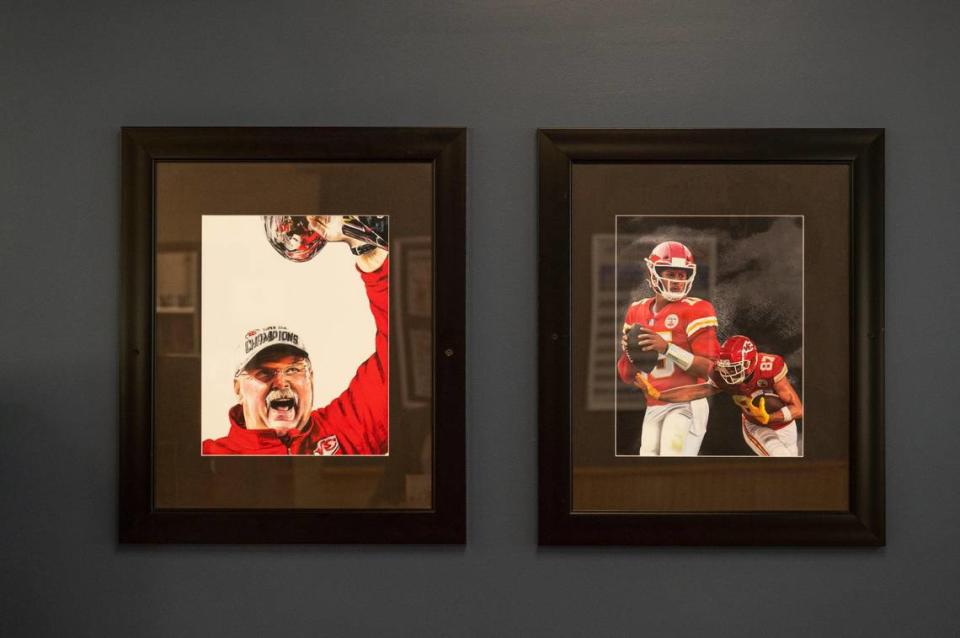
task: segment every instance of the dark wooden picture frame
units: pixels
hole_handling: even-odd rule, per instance
[[[882,129],[639,130],[573,130],[539,130],[539,543],[549,545],[884,545],[883,342],[884,134]],[[714,165],[719,164],[843,165],[849,168],[849,352],[834,355],[849,358],[849,387],[839,389],[848,395],[849,425],[849,511],[577,511],[573,506],[571,422],[572,342],[585,336],[572,333],[572,222],[574,215],[573,168],[590,164]]]
[[[122,133],[122,289],[120,346],[119,541],[128,543],[465,543],[465,251],[466,130],[458,128],[123,128]],[[433,422],[432,507],[420,510],[300,509],[158,509],[154,500],[155,335],[156,181],[159,161],[201,162],[285,162],[428,163],[432,176],[432,229],[424,229],[433,239]]]

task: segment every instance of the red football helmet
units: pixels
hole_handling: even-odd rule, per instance
[[[659,244],[653,249],[649,257],[644,259],[649,272],[649,282],[654,291],[669,301],[677,301],[688,295],[692,287],[696,271],[696,266],[692,252],[683,244],[675,241],[667,241]],[[686,280],[668,278],[661,275],[658,271],[664,269],[682,269],[688,271]],[[682,284],[682,291],[671,290],[670,284],[678,284]]]
[[[726,340],[721,346],[716,364],[717,371],[725,383],[732,385],[743,383],[756,369],[759,355],[754,342],[745,336],[735,335]]]

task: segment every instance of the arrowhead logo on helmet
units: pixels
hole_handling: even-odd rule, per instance
[[[696,272],[696,266],[692,252],[682,243],[674,241],[666,241],[657,245],[645,260],[649,275],[649,282],[654,291],[669,301],[677,301],[687,296],[692,288]],[[676,275],[676,270],[684,271],[687,275],[683,279],[665,276],[663,273]]]
[[[716,369],[724,382],[730,385],[736,385],[742,383],[755,370],[759,354],[755,345],[747,336],[735,335],[728,339],[721,345],[716,365]]]

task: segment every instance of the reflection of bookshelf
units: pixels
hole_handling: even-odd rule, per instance
[[[432,330],[432,286],[433,268],[431,241],[428,235],[393,239],[391,243],[390,289],[391,293],[391,322],[396,328],[391,338],[397,345],[399,360],[395,366],[391,363],[391,377],[400,379],[403,406],[409,408],[429,406],[432,394],[433,373]]]
[[[162,355],[199,355],[200,318],[199,307],[199,252],[194,246],[172,245],[158,248],[156,263],[156,296],[157,354]]]
[[[619,332],[622,316],[618,316],[616,293],[616,237],[612,234],[595,234],[592,239],[592,295],[590,344],[587,380],[587,410],[614,410],[619,380],[615,370],[618,356]],[[621,408],[644,409],[642,395],[628,390],[618,397]]]

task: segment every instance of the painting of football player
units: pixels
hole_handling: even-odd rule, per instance
[[[349,454],[380,455],[388,453],[388,253],[385,248],[356,239],[344,231],[343,216],[309,216],[296,221],[326,242],[345,242],[357,256],[356,263],[376,325],[375,350],[360,366],[346,389],[326,406],[313,409],[313,376],[322,372],[322,359],[311,355],[300,334],[282,325],[255,328],[245,333],[232,382],[236,403],[229,410],[229,429],[226,436],[201,442],[204,455],[336,455]],[[289,258],[299,261],[303,242],[297,240],[292,254],[288,245],[274,245]]]
[[[654,296],[635,301],[628,308],[625,316],[621,341],[621,354],[617,363],[618,376],[625,384],[642,387],[641,378],[658,393],[704,382],[719,351],[716,311],[710,301],[689,296],[696,274],[696,264],[692,253],[682,242],[666,241],[655,246],[646,260],[647,280]],[[697,456],[706,432],[710,406],[704,397],[696,397],[685,401],[667,402],[648,395],[641,431],[639,452],[640,456]],[[645,352],[653,357],[649,362],[643,361]]]
[[[721,393],[729,394],[742,411],[741,420],[742,434],[747,445],[759,456],[798,456],[798,431],[796,421],[804,416],[802,402],[787,376],[787,365],[781,356],[759,352],[751,339],[741,335],[734,335],[722,344],[719,355],[706,383],[662,390],[642,377],[637,382],[648,398],[661,402],[683,404]]]

